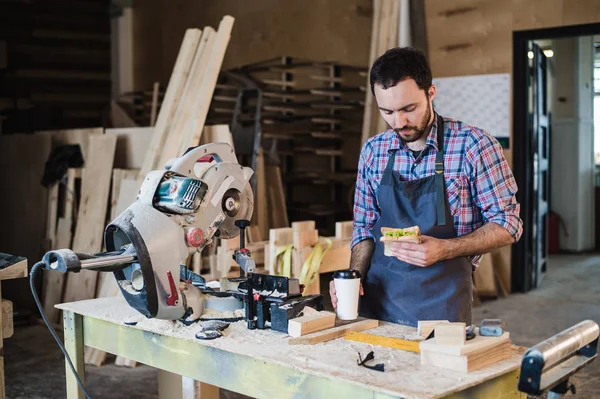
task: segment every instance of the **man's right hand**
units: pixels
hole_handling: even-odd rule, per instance
[[[329,291],[333,308],[336,309],[337,307],[337,303],[338,299],[337,299],[335,286],[333,280],[331,280],[330,283],[330,289]],[[359,294],[360,296],[364,295],[363,287],[361,281],[359,289]]]

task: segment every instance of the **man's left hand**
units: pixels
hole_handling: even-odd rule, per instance
[[[445,246],[446,242],[442,239],[438,239],[430,236],[421,236],[421,242],[420,244],[408,242],[393,242],[390,246],[391,253],[400,260],[412,265],[423,267],[426,267],[445,259],[446,253]]]

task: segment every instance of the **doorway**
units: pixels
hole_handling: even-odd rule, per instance
[[[558,213],[554,209],[561,209],[563,214],[562,227],[566,224],[571,228],[561,233],[569,236],[567,247],[577,253],[594,248],[594,189],[593,90],[593,35],[600,34],[600,23],[592,24],[513,32],[513,129],[514,135],[513,170],[518,186],[517,199],[521,206],[521,217],[523,221],[523,236],[512,248],[511,276],[513,291],[527,292],[538,287],[547,269],[550,238],[547,233],[553,229]],[[562,90],[572,90],[566,96],[555,91],[560,89],[555,78],[559,71],[559,56],[561,61],[568,60],[567,65],[560,65],[560,73],[570,73],[572,81],[563,84]],[[578,61],[583,66],[589,54],[589,69],[575,66]],[[559,156],[555,155],[553,163],[551,155],[554,151]],[[550,195],[557,192],[561,195]],[[585,153],[585,157],[578,156]]]

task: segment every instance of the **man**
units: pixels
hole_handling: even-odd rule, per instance
[[[517,241],[522,233],[522,224],[515,196],[517,186],[497,140],[483,130],[449,118],[443,118],[434,111],[432,103],[437,89],[432,83],[432,74],[425,56],[417,50],[409,48],[396,48],[389,50],[375,61],[370,72],[371,89],[381,114],[391,129],[368,140],[362,148],[359,161],[355,197],[351,263],[350,268],[360,271],[362,280],[360,310],[362,316],[413,326],[420,320],[438,319],[471,323],[472,295],[472,271],[478,266],[481,255]],[[394,242],[391,246],[392,257],[384,256],[380,228],[385,227],[402,228],[419,225],[422,235],[422,243]],[[333,281],[330,286],[333,307],[337,305]]]

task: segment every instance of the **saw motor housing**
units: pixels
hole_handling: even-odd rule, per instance
[[[253,197],[249,182],[253,173],[252,169],[240,165],[231,146],[225,143],[212,143],[190,149],[181,157],[170,161],[164,170],[151,171],[145,178],[135,202],[110,223],[105,230],[105,243],[108,251],[128,251],[137,253],[137,261],[119,270],[114,271],[120,290],[129,304],[147,317],[165,319],[180,319],[193,310],[198,313],[197,309],[187,303],[185,292],[196,287],[179,287],[180,266],[184,265],[189,255],[200,251],[212,242],[214,236],[231,239],[240,233],[234,222],[240,219],[250,219],[253,209]]]

